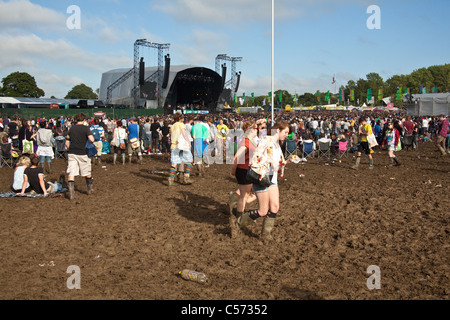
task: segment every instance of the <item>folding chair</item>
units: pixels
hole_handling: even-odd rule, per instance
[[[314,142],[308,142],[310,143],[303,142],[302,158],[314,157]]]
[[[330,158],[331,154],[331,150],[330,145],[328,142],[320,142],[319,140],[318,157],[319,158],[323,157],[326,158]]]
[[[406,134],[404,137],[404,145],[407,150],[409,150],[409,148],[413,148],[413,135]]]
[[[62,158],[67,160],[68,159],[66,154],[67,152],[66,142],[66,138],[63,136],[58,136],[56,137],[55,138],[54,144],[55,154],[55,159]]]
[[[342,159],[344,157],[348,157],[348,153],[349,149],[348,147],[349,145],[349,141],[339,141],[338,155],[337,153],[337,155],[339,159]]]
[[[0,167],[2,167],[5,165],[9,167],[9,168],[13,168],[16,164],[17,161],[19,157],[14,157],[12,153],[13,152],[12,143],[8,143],[4,144],[2,142],[0,149],[0,158],[1,164],[0,162]]]
[[[296,140],[286,139],[286,149],[285,156],[286,160],[289,156],[293,155],[297,155],[297,144]]]

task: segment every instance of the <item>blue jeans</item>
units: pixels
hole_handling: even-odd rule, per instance
[[[63,188],[62,189],[62,184],[57,182],[53,183],[51,182],[49,182],[47,183],[53,187],[52,189],[52,193],[58,193],[62,192]]]
[[[51,157],[49,156],[40,156],[40,163],[43,164],[44,164],[45,160],[47,163],[51,163]]]

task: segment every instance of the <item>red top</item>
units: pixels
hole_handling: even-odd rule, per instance
[[[412,135],[413,133],[414,127],[414,123],[410,120],[406,120],[404,124],[404,128],[406,129],[407,133],[407,134]]]
[[[239,146],[239,148],[243,146],[247,147],[246,148],[245,157],[245,163],[243,164],[239,164],[239,162],[243,162],[238,159],[238,163],[237,168],[239,168],[247,170],[249,167],[250,159],[253,155],[254,152],[256,148],[256,145],[247,137],[245,137],[241,142]]]

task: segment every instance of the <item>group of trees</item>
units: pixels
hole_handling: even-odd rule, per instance
[[[285,90],[279,90],[275,92],[275,107],[283,107],[287,105],[295,106],[311,106],[321,104],[333,104],[337,103],[344,104],[362,105],[363,103],[367,103],[367,93],[370,88],[376,105],[381,105],[380,99],[391,97],[391,102],[398,106],[402,105],[396,93],[403,95],[406,91],[412,94],[419,94],[421,89],[428,93],[434,92],[450,92],[450,64],[445,64],[416,70],[408,75],[395,75],[385,81],[378,73],[370,73],[366,75],[366,79],[350,80],[345,86],[341,86],[338,93],[329,93],[329,101],[326,96],[328,92],[303,93],[302,95],[292,94]],[[251,97],[245,97],[245,104],[250,103],[254,105],[263,105],[264,101],[269,105],[269,95],[265,96]],[[279,97],[280,91],[282,95],[281,103]]]
[[[309,106],[328,103],[332,104],[337,103],[344,104],[349,102],[354,105],[361,105],[367,101],[367,93],[370,88],[376,105],[381,105],[380,99],[384,98],[391,97],[391,101],[400,107],[401,103],[399,97],[399,93],[404,94],[405,90],[412,94],[416,94],[425,88],[426,92],[450,92],[450,64],[445,64],[416,70],[408,75],[395,75],[385,81],[378,73],[370,73],[366,75],[366,79],[351,80],[344,86],[340,86],[339,93],[331,94],[325,92],[305,93],[301,95],[292,94],[285,90],[279,90],[275,92],[274,97],[276,107],[282,108],[287,105],[296,106],[302,105]],[[2,84],[0,88],[0,96],[19,97],[32,97],[37,98],[42,97],[46,94],[42,89],[37,86],[35,78],[27,73],[21,72],[14,72],[2,79]],[[89,87],[84,84],[80,84],[73,87],[64,98],[67,99],[98,99],[98,88],[95,92]],[[244,104],[259,105],[270,105],[270,99],[269,95],[256,97],[252,96],[244,97]],[[382,92],[382,96],[378,95]]]
[[[40,88],[38,86],[34,77],[24,72],[14,72],[2,79],[2,84],[0,88],[0,96],[14,97],[18,97],[39,98],[44,96],[45,92]],[[89,87],[84,84],[80,84],[73,87],[63,99],[98,99],[98,95]]]

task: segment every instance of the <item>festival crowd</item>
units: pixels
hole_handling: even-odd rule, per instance
[[[340,143],[345,142],[348,151],[356,155],[353,169],[358,170],[363,153],[367,156],[370,170],[374,167],[373,153],[378,148],[387,148],[390,166],[400,166],[400,161],[394,152],[410,147],[417,151],[419,146],[418,141],[434,141],[439,152],[444,157],[450,152],[448,143],[450,139],[449,122],[447,116],[410,116],[402,112],[396,113],[382,112],[314,111],[314,112],[276,113],[273,123],[270,114],[238,114],[232,113],[197,115],[160,115],[119,119],[88,117],[81,113],[73,117],[26,119],[0,118],[0,134],[2,157],[14,160],[14,180],[11,189],[19,195],[31,192],[45,195],[61,192],[67,188],[71,200],[75,199],[75,177],[80,176],[86,179],[88,194],[94,193],[91,163],[100,164],[112,153],[112,165],[125,165],[135,162],[143,164],[143,155],[156,155],[168,162],[168,185],[172,186],[176,182],[183,184],[192,184],[191,176],[195,168],[197,175],[205,175],[205,168],[213,164],[227,163],[231,165],[231,174],[236,178],[237,186],[236,191],[231,193],[229,202],[232,236],[259,219],[263,219],[262,240],[269,240],[280,207],[279,202],[278,179],[283,176],[285,165],[290,162],[306,161],[303,150],[307,144],[313,144],[313,152],[318,152],[319,145],[328,144],[333,155],[339,152]],[[62,155],[67,161],[67,169],[56,182],[45,181],[44,170],[52,173],[52,159]],[[288,142],[293,142],[302,157],[297,157],[287,153]],[[258,204],[258,209],[245,212],[245,206],[256,200]],[[89,154],[88,145],[97,152]]]

